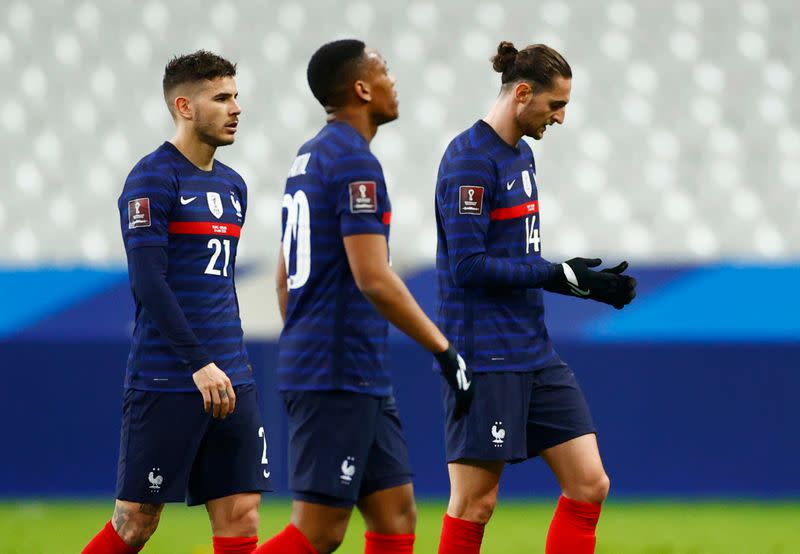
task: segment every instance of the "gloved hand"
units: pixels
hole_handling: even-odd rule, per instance
[[[440,353],[434,354],[441,368],[442,374],[448,384],[455,394],[455,410],[454,414],[456,421],[468,413],[474,396],[473,372],[466,365],[464,360],[451,344],[448,349]]]
[[[556,266],[556,276],[543,288],[551,292],[590,299],[609,304],[619,309],[630,303],[635,296],[636,282],[634,278],[622,274],[628,266],[627,262],[622,262],[618,266],[598,271],[591,269],[602,264],[600,259],[574,258]]]

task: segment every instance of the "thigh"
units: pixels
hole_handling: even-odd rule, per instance
[[[223,420],[213,419],[210,423],[194,461],[188,486],[187,501],[189,505],[203,504],[213,499],[217,499],[241,493],[271,491],[271,476],[267,454],[267,439],[260,413],[256,388],[254,383],[235,387],[237,399],[235,411]]]
[[[542,451],[541,456],[551,469],[556,477],[562,490],[566,491],[597,482],[605,478],[605,474],[595,434],[586,434]]]
[[[474,374],[475,396],[469,413],[457,421],[454,417],[455,395],[442,378],[442,392],[445,411],[445,428],[446,458],[448,463],[463,459],[491,461],[518,462],[528,458],[528,451],[526,431],[533,373],[494,372]]]
[[[395,401],[393,395],[380,399],[379,409],[375,424],[374,438],[369,451],[363,478],[359,492],[359,498],[371,495],[377,491],[397,487],[411,483],[413,475],[411,470],[407,445]]]
[[[144,391],[127,389],[124,396],[118,467],[116,499],[141,504],[159,504],[184,501],[192,464],[207,428],[210,418],[204,411],[200,394],[175,392]]]
[[[416,520],[416,509],[413,486],[410,482],[399,486],[379,490],[361,498],[357,505],[365,521],[367,530],[374,533],[389,535],[409,534],[414,533]]]
[[[352,508],[359,496],[375,434],[376,425],[380,408],[380,398],[343,391],[292,391],[282,393],[287,410],[289,450],[288,457],[289,485],[295,500],[307,503],[324,505],[335,508]]]
[[[588,405],[572,370],[565,363],[535,371],[528,414],[527,432],[528,456],[533,457],[545,450],[584,435],[596,432]]]

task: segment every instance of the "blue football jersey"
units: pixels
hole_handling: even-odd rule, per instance
[[[388,324],[358,289],[351,273],[343,242],[345,236],[363,234],[380,234],[389,239],[391,208],[380,163],[370,151],[368,143],[354,128],[342,122],[331,122],[299,149],[286,182],[282,213],[282,247],[288,278],[288,302],[284,326],[279,341],[278,377],[280,390],[346,390],[381,396],[391,394],[390,378],[386,365]]]
[[[237,248],[247,206],[247,190],[243,179],[232,169],[215,160],[211,171],[204,171],[196,167],[168,141],[138,162],[129,174],[118,202],[125,252],[145,246],[161,246],[167,248],[168,264],[166,279],[192,330],[213,361],[228,375],[234,385],[253,382],[252,370],[245,347],[234,280]],[[146,390],[189,391],[197,390],[192,379],[193,368],[186,359],[181,359],[158,329],[133,290],[136,307],[135,324],[124,387]]]
[[[438,323],[445,334],[457,347],[474,371],[531,371],[560,362],[545,327],[542,293],[541,284],[553,275],[554,266],[541,256],[540,214],[533,154],[526,141],[520,141],[515,148],[504,142],[486,122],[479,121],[449,143],[441,162],[436,186],[438,311]]]

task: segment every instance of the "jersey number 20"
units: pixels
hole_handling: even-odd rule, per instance
[[[290,262],[293,245],[295,258],[295,273],[287,276],[288,289],[296,289],[305,285],[309,278],[311,269],[311,240],[309,203],[306,194],[301,189],[292,195],[284,194],[282,207],[287,210],[286,224],[282,242],[284,261],[287,275],[290,269]]]

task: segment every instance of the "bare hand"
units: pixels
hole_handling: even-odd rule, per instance
[[[205,413],[212,409],[212,416],[215,418],[223,419],[235,410],[236,396],[229,378],[216,364],[212,362],[194,373],[192,376],[194,382],[201,393],[203,398]]]

